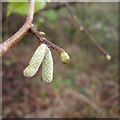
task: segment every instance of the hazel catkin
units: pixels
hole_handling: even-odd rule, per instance
[[[46,44],[41,44],[36,50],[31,59],[28,66],[24,69],[23,73],[25,77],[31,77],[35,75],[39,68],[39,67],[41,64],[43,60],[46,53],[47,44],[46,46]]]
[[[42,64],[42,77],[43,81],[47,81],[45,82],[50,83],[52,81],[53,77],[53,60],[51,52],[49,48],[47,46],[47,49],[45,57]]]

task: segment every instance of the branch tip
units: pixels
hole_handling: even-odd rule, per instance
[[[84,32],[95,45],[106,57],[109,61],[111,58],[111,56],[107,53],[108,52],[104,50],[99,43],[96,42],[96,40],[85,27],[81,24],[80,20],[78,20],[78,18],[73,12],[70,8],[69,4],[67,3],[65,3],[66,8],[68,12],[70,15],[71,19],[75,26],[76,27],[81,31]]]
[[[107,54],[106,56],[107,60],[110,60],[111,58],[111,56]]]

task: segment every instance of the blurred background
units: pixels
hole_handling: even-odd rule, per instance
[[[96,40],[112,57],[111,61],[106,60],[105,56],[100,52],[98,48],[91,42],[86,34],[75,27],[72,21],[69,13],[64,5],[61,7],[53,7],[58,6],[63,3],[56,3],[42,4],[41,10],[36,11],[33,24],[35,25],[36,29],[42,31],[46,33],[46,38],[55,44],[65,49],[69,54],[71,58],[70,63],[66,65],[62,64],[57,53],[52,50],[53,57],[54,61],[54,77],[53,81],[49,84],[42,81],[41,76],[41,67],[35,76],[29,79],[24,77],[22,73],[24,69],[28,64],[31,57],[39,44],[35,36],[29,33],[13,48],[7,53],[3,56],[2,66],[2,105],[3,117],[37,118],[52,117],[52,118],[59,117],[66,117],[70,118],[74,117],[85,118],[99,117],[104,118],[113,118],[118,117],[118,3],[70,3],[70,8],[86,28]],[[26,18],[25,13],[26,15],[25,7],[19,7],[23,5],[20,3],[18,7],[9,3],[2,3],[2,33],[3,41],[9,37],[19,29],[23,24]]]

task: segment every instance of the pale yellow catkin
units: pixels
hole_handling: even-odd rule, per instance
[[[52,81],[53,77],[53,60],[51,52],[49,48],[47,46],[47,49],[45,57],[42,64],[42,80],[48,83],[50,83]]]
[[[31,59],[28,66],[24,69],[23,73],[25,77],[31,77],[35,75],[39,68],[39,67],[41,64],[45,56],[47,48],[47,45],[45,44],[41,44],[36,50]]]

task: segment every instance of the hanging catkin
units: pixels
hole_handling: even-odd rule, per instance
[[[47,49],[45,57],[42,64],[42,77],[43,81],[45,81],[49,83],[52,81],[53,77],[53,60],[51,52],[49,48],[47,46]]]
[[[39,68],[39,67],[41,64],[45,56],[47,48],[47,45],[45,44],[41,44],[36,50],[31,59],[28,66],[24,69],[23,73],[25,77],[31,77],[35,75]]]

